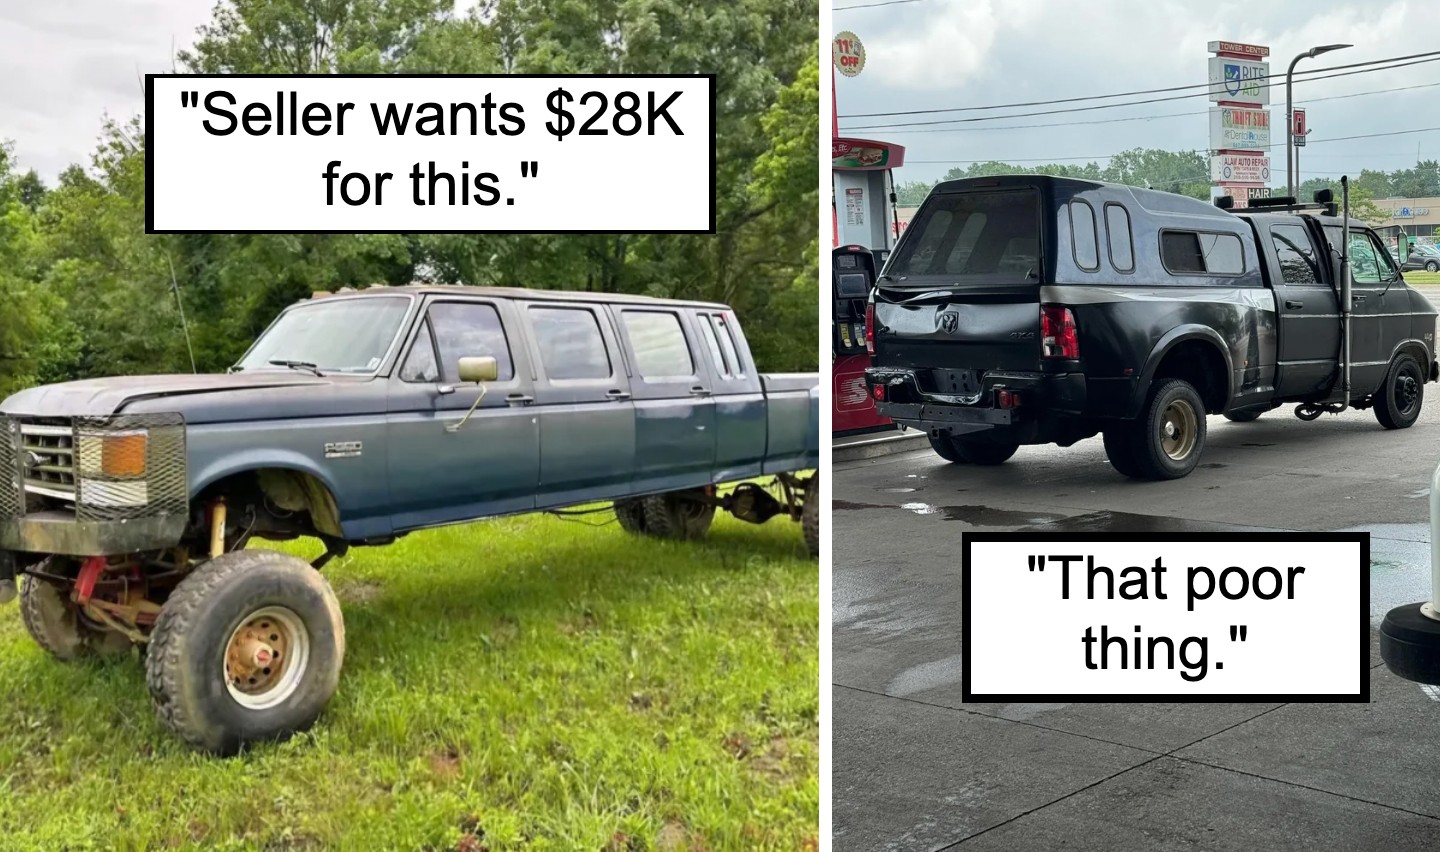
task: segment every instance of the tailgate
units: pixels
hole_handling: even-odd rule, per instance
[[[976,294],[958,298],[953,294],[937,295],[905,303],[890,303],[878,292],[875,302],[875,366],[880,367],[980,371],[996,370],[1035,371],[1040,369],[1041,355],[1039,285],[1021,292],[983,296]],[[938,386],[924,389],[940,392],[964,392],[960,389]]]

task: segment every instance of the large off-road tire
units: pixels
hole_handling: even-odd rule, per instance
[[[1402,429],[1413,425],[1419,417],[1423,403],[1425,378],[1419,363],[1414,356],[1402,353],[1392,361],[1381,389],[1375,396],[1373,408],[1378,421],[1385,429]]]
[[[627,499],[616,501],[613,505],[614,513],[621,528],[630,534],[645,534],[645,507],[642,499]]]
[[[938,437],[930,436],[931,445],[941,457],[954,464],[974,464],[984,466],[992,466],[1002,464],[1014,455],[1018,448],[1018,444],[977,438],[968,438],[943,435]]]
[[[19,598],[22,621],[35,642],[55,659],[70,663],[92,656],[112,656],[126,653],[133,645],[130,639],[119,632],[91,624],[81,616],[78,606],[69,599],[69,589],[56,582],[26,575],[22,582]],[[42,563],[42,568],[53,563]]]
[[[1141,416],[1128,427],[1131,458],[1136,472],[1126,474],[1135,478],[1154,480],[1178,479],[1187,475],[1195,468],[1204,449],[1206,434],[1206,411],[1202,398],[1192,385],[1180,378],[1159,381],[1151,390]]]
[[[820,534],[819,526],[820,494],[819,474],[818,473],[807,481],[803,496],[801,518],[804,540],[811,556],[819,556]]]
[[[1263,411],[1251,409],[1249,410],[1240,410],[1223,413],[1223,417],[1231,422],[1244,423],[1255,421],[1266,412]]]
[[[198,748],[221,755],[233,754],[249,742],[283,739],[314,724],[337,687],[346,645],[340,605],[326,580],[303,559],[271,551],[249,550],[225,554],[201,565],[175,588],[157,619],[147,659],[147,682],[158,716],[181,737]]]
[[[642,498],[644,513],[644,529],[646,534],[661,538],[684,540],[696,540],[704,537],[713,521],[715,506],[707,501],[705,493],[700,488],[687,491],[670,492]]]

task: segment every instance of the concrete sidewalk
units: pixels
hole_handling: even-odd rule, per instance
[[[1280,411],[1247,425],[1210,418],[1211,447],[1191,478],[1169,483],[1134,483],[1110,470],[1097,439],[1069,448],[1023,448],[1009,464],[995,468],[947,465],[927,450],[836,467],[833,601],[834,841],[835,850],[1369,850],[1440,849],[1440,799],[1434,774],[1440,763],[1440,703],[1420,686],[1394,677],[1380,664],[1373,626],[1388,608],[1428,594],[1427,484],[1440,452],[1440,406],[1432,405],[1414,429],[1383,433],[1366,412],[1305,424]],[[1371,531],[1371,704],[961,704],[960,534],[981,529],[1192,531],[1261,528]]]

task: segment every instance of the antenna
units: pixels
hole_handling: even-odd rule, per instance
[[[171,289],[174,295],[179,313],[182,329],[186,342],[193,374],[198,374],[192,345],[189,333],[178,283],[170,256],[167,251],[166,258],[172,280]]]

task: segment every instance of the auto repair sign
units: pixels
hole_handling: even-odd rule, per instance
[[[1211,182],[1254,183],[1267,183],[1270,179],[1270,164],[1269,157],[1264,155],[1241,155],[1226,154],[1211,157]]]
[[[1216,150],[1235,149],[1244,150],[1269,148],[1270,142],[1270,110],[1239,107],[1213,107],[1209,110],[1210,120],[1210,148]]]

